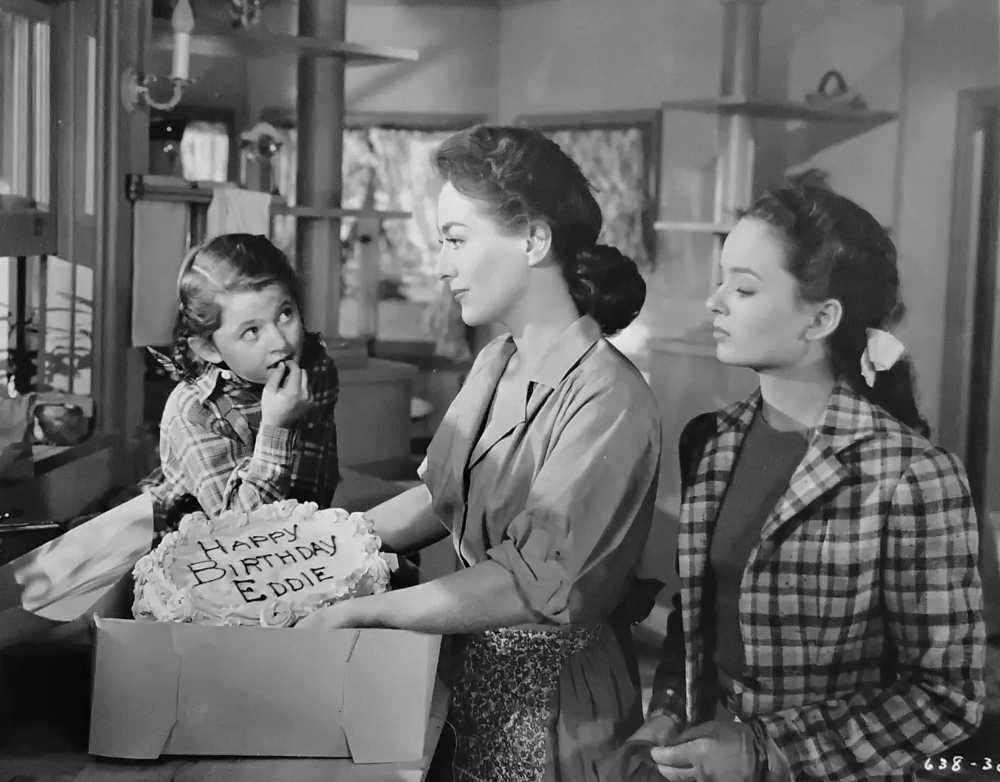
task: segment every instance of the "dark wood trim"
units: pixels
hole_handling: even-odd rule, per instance
[[[647,124],[662,123],[662,110],[658,107],[649,109],[609,110],[586,112],[572,112],[552,114],[534,114],[518,115],[515,119],[515,124],[528,126],[543,130],[572,129],[626,128]]]
[[[977,209],[972,194],[974,179],[982,173],[975,170],[977,161],[973,138],[982,121],[981,116],[984,109],[1000,106],[1000,89],[996,88],[962,90],[959,95],[952,205],[946,298],[942,387],[946,391],[941,395],[938,424],[938,436],[943,445],[954,451],[965,461],[976,462],[976,457],[968,452],[968,443],[973,361],[972,350],[978,270],[975,252],[980,216],[973,214]],[[984,158],[978,161],[981,166],[991,165],[990,161]]]
[[[435,131],[458,130],[487,121],[486,115],[389,112],[347,112],[343,126],[348,129],[356,129],[368,127],[378,127],[422,131]],[[293,128],[297,126],[296,110],[273,107],[262,110],[262,120],[280,128]]]
[[[126,4],[112,0],[97,0],[97,161],[96,225],[93,324],[93,395],[95,399],[95,425],[97,433],[113,436],[119,446],[114,469],[122,475],[129,473],[127,461],[134,440],[139,436],[143,415],[143,351],[131,347],[132,275],[132,218],[122,172],[148,170],[148,113],[141,108],[126,114],[119,99],[121,75],[126,66],[142,67],[151,24],[150,0],[134,0]]]
[[[150,110],[150,120],[169,119],[185,120],[189,122],[209,122],[226,124],[231,134],[235,134],[236,124],[234,110],[225,108],[188,104],[182,101],[178,106],[166,111],[155,109]]]
[[[347,114],[344,127],[353,129],[373,127],[430,132],[437,131],[457,131],[478,124],[484,123],[487,119],[485,115],[463,114],[407,113],[379,112],[356,112]]]
[[[45,2],[41,0],[4,0],[2,11],[28,18],[31,22],[50,21],[54,10],[53,6],[57,4],[51,1]]]
[[[515,118],[515,124],[532,127],[543,131],[599,129],[618,129],[639,128],[643,141],[643,149],[646,160],[646,173],[643,184],[646,195],[646,203],[642,214],[643,240],[650,264],[655,264],[657,256],[657,231],[654,225],[658,218],[661,200],[662,166],[663,110],[659,108],[616,110],[555,114],[538,114],[520,115]]]

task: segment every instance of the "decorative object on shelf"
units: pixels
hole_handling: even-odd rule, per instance
[[[0,390],[0,480],[16,480],[33,477],[34,473],[34,466],[31,440],[33,427],[35,400],[34,394],[8,395],[6,391]]]
[[[239,149],[240,171],[238,185],[243,188],[273,193],[278,193],[273,173],[273,161],[283,144],[281,134],[272,124],[261,122],[240,135]]]
[[[259,23],[260,19],[262,0],[228,0],[230,8],[230,12],[233,18],[233,26],[237,28],[241,27],[246,28],[252,25]]]
[[[866,110],[868,106],[864,98],[858,93],[850,89],[842,74],[837,70],[831,70],[824,74],[820,81],[816,92],[807,94],[805,98],[807,103],[815,105],[830,105],[840,107],[846,107],[861,111]]]
[[[33,438],[35,443],[59,446],[70,446],[81,442],[91,435],[93,406],[91,398],[57,392],[37,394],[34,415],[34,425]]]
[[[717,281],[717,263],[722,244],[740,212],[752,203],[754,196],[757,141],[756,122],[765,121],[838,124],[844,128],[838,137],[842,141],[854,135],[866,132],[897,118],[896,112],[870,109],[863,98],[849,88],[840,72],[833,70],[823,76],[817,91],[800,101],[765,97],[758,94],[762,21],[762,12],[767,0],[718,0],[724,11],[723,40],[731,43],[723,47],[719,95],[707,98],[671,99],[662,104],[664,110],[712,114],[719,117],[713,212],[701,219],[688,215],[658,220],[653,227],[658,231],[685,234],[706,234],[715,236],[712,284]]]
[[[190,46],[191,34],[194,28],[194,19],[189,0],[177,0],[171,18],[171,24],[173,31],[173,47],[172,72],[170,76],[147,74],[140,75],[134,68],[127,68],[122,76],[121,93],[122,104],[127,112],[133,112],[143,101],[149,106],[163,110],[171,109],[180,102],[184,89],[193,82],[189,77]],[[157,81],[171,82],[173,91],[171,98],[164,103],[151,98],[150,87]]]

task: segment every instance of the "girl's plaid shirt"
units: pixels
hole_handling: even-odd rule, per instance
[[[192,382],[179,382],[167,400],[160,425],[160,466],[141,486],[153,499],[155,528],[160,532],[174,526],[185,513],[202,510],[211,517],[225,510],[248,511],[265,504],[286,499],[315,502],[322,508],[331,506],[339,478],[336,426],[334,412],[339,390],[337,369],[319,335],[307,333],[301,365],[307,370],[314,407],[290,429],[261,425],[260,387],[251,385],[212,365]]]

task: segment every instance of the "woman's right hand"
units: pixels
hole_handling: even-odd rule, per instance
[[[659,747],[666,746],[681,734],[679,723],[674,717],[664,713],[651,715],[642,726],[630,737],[629,741],[648,741]]]
[[[261,423],[276,427],[288,428],[302,417],[313,406],[308,383],[308,373],[291,360],[281,364],[272,371],[264,387],[261,400]]]

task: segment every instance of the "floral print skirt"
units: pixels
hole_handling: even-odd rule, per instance
[[[602,642],[608,629],[600,623],[561,631],[529,630],[506,628],[460,637],[456,649],[450,720],[456,735],[454,768],[455,782],[541,782],[547,778],[546,771],[555,767],[551,744],[556,718],[554,703],[558,695],[561,672],[570,658]]]

